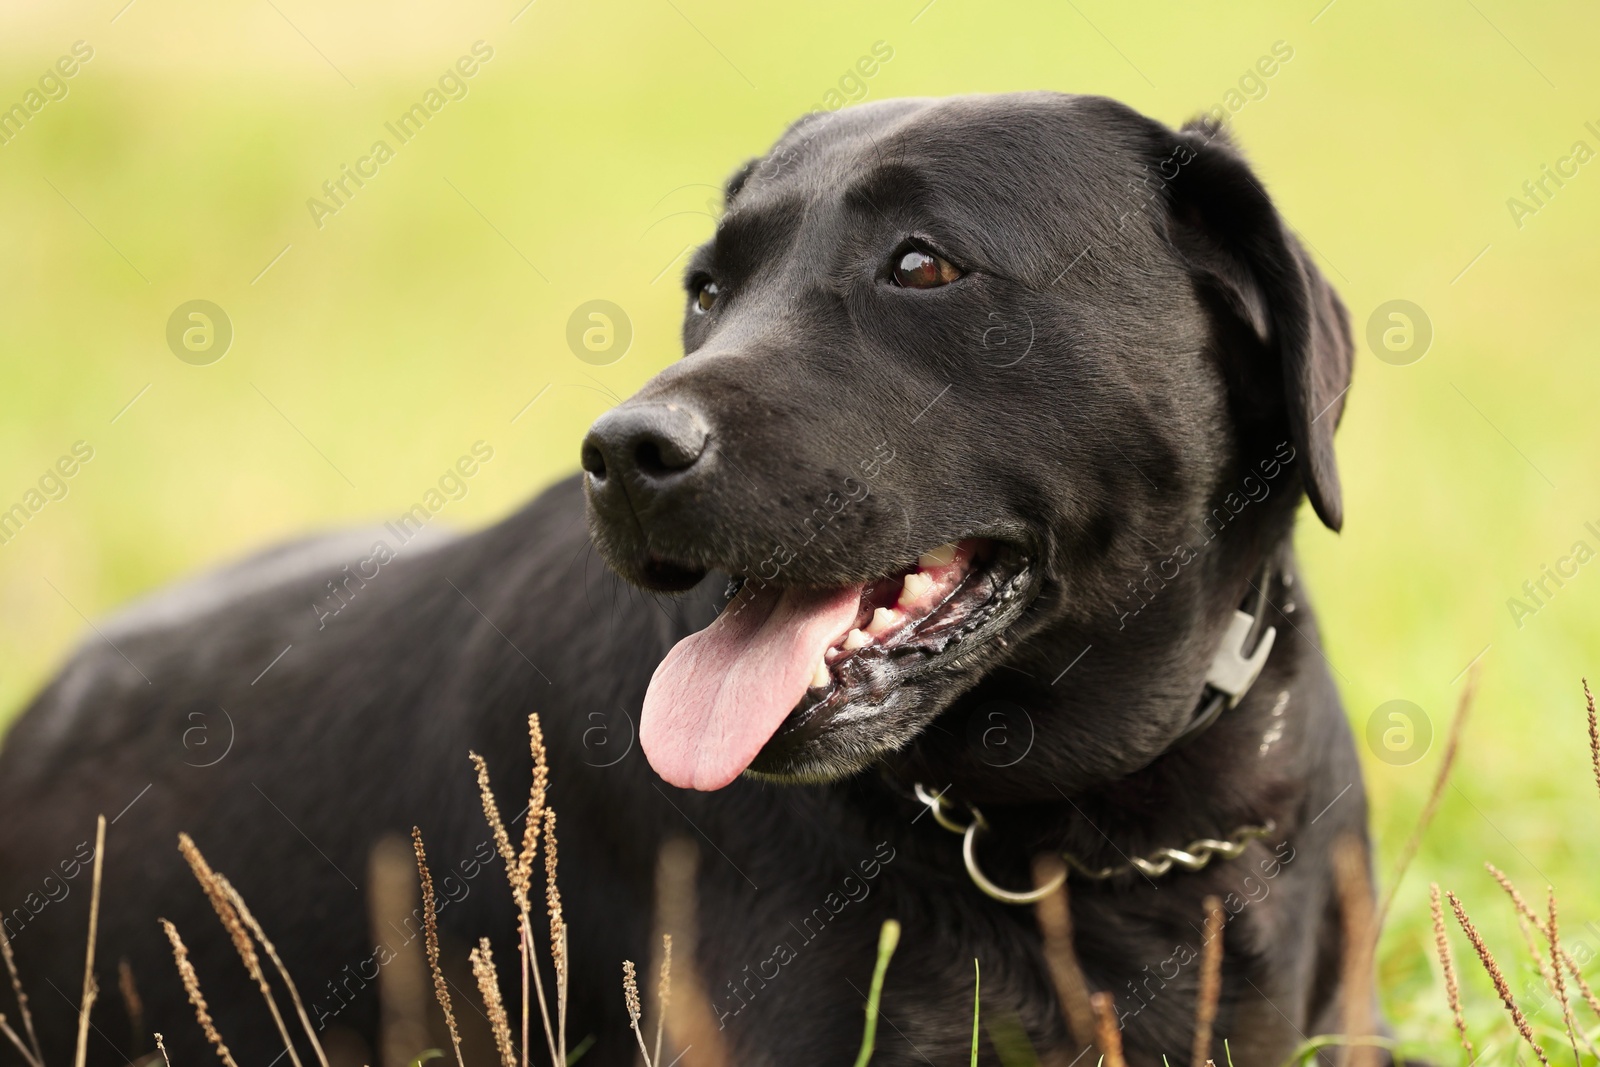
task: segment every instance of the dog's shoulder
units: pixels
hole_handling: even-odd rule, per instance
[[[476,533],[456,534],[432,523],[417,529],[392,523],[327,532],[282,543],[158,589],[93,622],[57,674],[38,693],[8,731],[0,758],[0,780],[49,766],[53,754],[83,754],[84,746],[133,743],[152,717],[198,701],[211,710],[223,694],[249,693],[268,671],[326,676],[332,662],[365,646],[374,662],[387,662],[402,653],[375,646],[403,642],[428,625],[426,605],[451,589],[445,577],[470,590],[478,572],[504,573],[549,555],[565,560],[576,552],[571,542],[584,540],[581,492],[567,478],[498,524]],[[292,644],[296,651],[281,664],[274,660]],[[383,625],[404,617],[412,626]]]
[[[276,598],[309,583],[315,587],[340,574],[342,567],[353,567],[373,556],[374,545],[394,542],[394,535],[383,527],[341,530],[295,539],[179,581],[134,600],[97,625],[98,631],[110,640],[137,639],[143,635],[207,624],[242,607]],[[424,527],[409,547],[424,552],[454,540],[450,535]],[[106,643],[90,633],[81,651],[104,649]]]
[[[37,757],[61,748],[86,744],[125,717],[115,713],[153,690],[154,678],[161,678],[170,697],[173,678],[199,679],[224,656],[223,650],[263,628],[264,620],[304,613],[319,593],[329,597],[328,586],[372,558],[375,545],[394,538],[381,528],[344,530],[297,539],[225,564],[145,595],[91,624],[58,673],[35,698],[7,736],[7,750],[23,749]],[[453,540],[447,535],[425,530],[409,548],[415,554],[435,550]]]

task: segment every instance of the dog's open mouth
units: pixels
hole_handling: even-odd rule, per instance
[[[981,628],[1006,595],[1004,568],[995,567],[996,545],[989,541],[969,540],[956,545],[944,545],[919,557],[916,568],[865,585],[852,628],[838,637],[819,659],[797,714],[822,704],[838,705],[856,696],[879,703],[911,665],[938,656]]]
[[[739,584],[726,608],[710,626],[678,643],[658,667],[645,698],[639,737],[650,763],[665,780],[684,788],[718,789],[740,776],[775,736],[815,732],[833,722],[871,716],[896,689],[923,673],[946,667],[1005,628],[1015,617],[1029,583],[1027,558],[1011,546],[976,537],[923,552],[914,566],[880,579],[839,589],[772,586],[749,578]]]

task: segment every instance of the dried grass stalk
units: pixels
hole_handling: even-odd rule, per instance
[[[1461,1003],[1459,986],[1447,938],[1441,902],[1440,888],[1437,883],[1431,883],[1431,909],[1436,949],[1444,975],[1447,999],[1458,1034],[1470,1065],[1475,1058],[1473,1047],[1468,1035]]]
[[[85,1067],[90,1016],[93,1005],[98,996],[98,986],[94,977],[94,958],[96,946],[102,881],[106,820],[101,814],[97,819],[96,841],[84,975],[81,998],[75,1060],[75,1067]]]
[[[479,946],[469,951],[469,958],[483,1001],[503,1067],[515,1067],[515,1051],[488,938],[480,938]]]
[[[271,941],[248,907],[243,898],[224,875],[215,873],[216,881],[238,913],[241,919],[273,963],[291,998],[308,1039],[322,1067],[329,1067],[327,1057],[309,1017],[297,987]]]
[[[533,770],[528,809],[526,813],[521,851],[518,857],[518,864],[525,880],[531,883],[531,873],[537,849],[544,811],[546,807],[548,786],[548,767],[547,754],[540,721],[536,712],[529,715],[530,750],[533,766]]]
[[[4,1014],[0,1012],[0,1033],[9,1039],[21,1055],[28,1067],[43,1067],[40,1062],[23,1042],[21,1038],[10,1025]]]
[[[1340,911],[1342,940],[1341,967],[1342,1027],[1348,1041],[1341,1049],[1339,1061],[1354,1067],[1367,1067],[1376,1063],[1376,1050],[1365,1041],[1374,1031],[1372,978],[1377,930],[1375,926],[1366,849],[1357,838],[1346,836],[1336,843],[1334,851],[1334,872]]]
[[[256,983],[267,1006],[294,1067],[301,1067],[301,1062],[263,970],[253,942],[227,892],[223,889],[218,876],[188,834],[179,833],[179,848],[229,936],[248,974]]]
[[[637,979],[636,966],[632,960],[624,960],[623,965],[623,986],[625,1005],[630,1021],[630,1026],[635,1036],[646,1067],[654,1067],[641,1029],[642,1005]]]
[[[528,973],[530,964],[536,964],[531,955],[531,946],[526,925],[519,914],[518,928],[520,1007],[520,1028],[522,1059],[522,1067],[530,1067],[529,1030],[530,1008],[529,982]]]
[[[1458,922],[1471,943],[1482,965],[1491,978],[1496,990],[1523,1039],[1532,1047],[1541,1063],[1548,1067],[1548,1060],[1542,1048],[1535,1039],[1528,1021],[1516,1003],[1506,979],[1495,959],[1465,911],[1456,895],[1451,891],[1447,896]]]
[[[528,975],[532,976],[534,990],[552,1064],[564,1063],[558,1057],[556,1032],[551,1020],[532,932],[530,914],[526,909],[519,912],[520,940],[523,970],[522,981],[522,993],[523,1011],[522,1030],[524,1037],[524,1067],[529,1056],[527,1043],[528,1023]]]
[[[1374,1033],[1373,1005],[1374,1001],[1373,979],[1374,961],[1378,929],[1374,918],[1369,866],[1365,844],[1355,836],[1345,835],[1336,843],[1334,850],[1334,873],[1340,908],[1343,948],[1341,966],[1343,1029],[1350,1042],[1341,1051],[1341,1061],[1355,1067],[1375,1067],[1379,1059],[1377,1048],[1367,1041]]]
[[[668,1041],[685,1067],[727,1067],[732,1062],[717,1023],[717,1018],[703,989],[695,959],[697,936],[695,875],[698,857],[697,847],[691,840],[675,839],[664,844],[659,854],[656,878],[656,921],[663,933],[670,932],[675,954],[671,1005],[664,1011]]]
[[[171,1067],[170,1061],[165,1048],[162,1034],[156,1031],[153,1035],[158,1050],[162,1057],[166,1067]]]
[[[1473,664],[1469,670],[1467,679],[1452,719],[1441,763],[1435,777],[1431,791],[1411,834],[1403,846],[1374,924],[1375,936],[1381,932],[1401,883],[1420,846],[1421,840],[1434,818],[1456,761],[1462,736],[1478,687],[1478,664]]]
[[[658,1065],[661,1061],[661,1051],[665,1018],[670,1006],[671,998],[672,940],[671,933],[663,933],[662,938],[661,960],[659,968],[656,1007],[656,1023],[653,1054],[649,1062]]]
[[[1597,721],[1597,716],[1595,700],[1586,679],[1581,679],[1586,700],[1592,765],[1597,787],[1600,787],[1600,721]]]
[[[1561,957],[1567,966],[1568,973],[1573,979],[1578,988],[1580,994],[1590,1009],[1596,1016],[1600,1018],[1600,1002],[1584,978],[1574,957],[1563,948]]]
[[[1557,901],[1553,887],[1547,887],[1548,911],[1548,925],[1547,930],[1551,958],[1553,962],[1554,988],[1561,1006],[1563,1018],[1570,1044],[1574,1055],[1576,1067],[1582,1067],[1577,1047],[1577,1032],[1559,961],[1561,952],[1559,934]]]
[[[129,961],[124,957],[119,960],[118,971],[118,988],[130,1025],[130,1033],[136,1037],[143,1033],[144,1008]]]
[[[529,713],[529,732],[530,756],[533,764],[529,800],[524,816],[522,846],[517,858],[517,880],[525,887],[519,907],[523,971],[521,978],[521,1020],[523,1067],[529,1066],[529,975],[531,971],[538,996],[541,1016],[553,1057],[555,1053],[556,1041],[551,1028],[538,962],[533,952],[526,887],[531,886],[533,866],[536,855],[548,787],[548,763],[541,723],[536,713]]]
[[[1089,997],[1096,1021],[1095,1042],[1102,1056],[1104,1067],[1126,1067],[1122,1046],[1119,1027],[1112,994],[1105,992],[1096,992]]]
[[[541,1018],[553,1061],[557,1054],[558,1043],[564,1047],[564,1035],[559,1043],[551,1022],[538,962],[533,945],[527,896],[532,884],[533,871],[548,793],[548,760],[541,724],[537,713],[530,713],[528,722],[530,753],[533,766],[528,805],[524,815],[522,846],[517,858],[518,878],[524,888],[523,899],[519,909],[521,919],[524,962],[522,986],[522,1022],[524,1067],[528,1064],[528,974],[532,974],[534,988],[538,998]]]
[[[250,977],[264,984],[265,980],[254,945],[235,909],[217,882],[215,873],[189,835],[181,832],[178,836],[180,852],[186,860],[231,939]]]
[[[201,990],[197,973],[188,958],[188,952],[175,926],[163,917],[160,922],[171,945],[178,972],[195,1012],[197,1022],[225,1067],[239,1067],[216,1028]]]
[[[1541,935],[1546,933],[1543,922],[1539,916],[1532,910],[1508,876],[1491,862],[1485,862],[1485,868],[1492,876],[1506,893],[1520,916],[1535,926]]]
[[[1533,911],[1507,876],[1491,863],[1486,862],[1485,867],[1507,894],[1518,914],[1518,926],[1530,953],[1547,986],[1554,992],[1558,976],[1553,974],[1540,949],[1535,933],[1541,938],[1547,938],[1548,932],[1542,919]]]
[[[1221,989],[1221,972],[1223,956],[1223,931],[1225,916],[1220,898],[1210,894],[1203,902],[1206,913],[1204,932],[1205,941],[1203,946],[1195,1015],[1195,1024],[1191,1058],[1192,1067],[1204,1067],[1211,1058],[1212,1029],[1216,1017]]]
[[[1097,1026],[1088,987],[1074,950],[1067,882],[1062,876],[1065,864],[1059,856],[1045,854],[1036,859],[1033,870],[1036,887],[1060,880],[1059,890],[1040,900],[1036,907],[1036,913],[1043,937],[1044,950],[1051,976],[1072,1039],[1080,1049],[1096,1043]]]
[[[377,978],[379,1007],[379,1062],[385,1067],[404,1067],[431,1045],[427,1023],[429,991],[429,979],[421,946],[408,938],[381,969]],[[411,846],[395,834],[383,835],[370,851],[368,865],[367,901],[372,943],[383,944],[415,916],[420,902]]]
[[[416,856],[422,893],[426,951],[436,997],[442,1009],[459,1067],[464,1067],[460,1045],[460,1037],[447,984],[441,970],[434,885],[426,861],[426,855],[420,828],[414,826],[412,833],[414,851]]]
[[[519,879],[519,867],[517,855],[513,852],[506,827],[502,819],[492,790],[486,762],[477,752],[469,751],[468,755],[476,770],[476,778],[485,819],[490,829],[496,848],[502,859],[514,898],[520,908],[525,905],[528,888],[527,883]]]
[[[566,1024],[568,989],[568,971],[567,932],[557,880],[558,858],[555,811],[547,806],[543,812],[546,884],[546,902],[550,923],[550,946],[556,979],[557,1021],[556,1032],[557,1052],[556,1065],[566,1064]]]
[[[1485,867],[1507,894],[1517,911],[1525,933],[1529,923],[1541,936],[1548,938],[1548,931],[1543,921],[1526,902],[1507,875],[1493,864],[1485,862]],[[1600,1018],[1600,1001],[1585,980],[1575,959],[1563,946],[1560,950],[1560,956],[1586,1004],[1596,1016]],[[1554,988],[1552,977],[1536,947],[1529,945],[1532,953],[1547,981]]]
[[[22,985],[16,965],[11,944],[5,931],[3,922],[0,922],[0,955],[4,961],[18,1006],[24,1029],[28,1039],[28,1048],[23,1048],[18,1041],[19,1050],[36,1065],[42,1064],[43,1056],[41,1047],[36,1034],[27,996]]]
[[[552,1025],[530,923],[533,863],[545,808],[548,775],[542,731],[536,714],[529,717],[530,749],[535,765],[520,854],[513,851],[510,838],[493,794],[486,761],[474,751],[468,754],[475,767],[482,808],[497,850],[501,856],[519,918],[519,937],[522,968],[521,983],[521,1030],[524,1067],[528,1065],[529,1001],[528,984],[531,976],[553,1065],[565,1063],[560,1050],[564,1045],[563,1022]],[[561,979],[558,972],[558,1000]]]

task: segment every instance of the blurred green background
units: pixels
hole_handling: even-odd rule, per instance
[[[1537,206],[1521,189],[1583,142],[1600,151],[1599,10],[1577,3],[1522,6],[1503,0],[1127,5],[1100,0],[1015,6],[948,0],[785,6],[687,0],[306,3],[302,0],[12,2],[0,12],[0,108],[20,102],[79,40],[92,52],[0,151],[0,509],[16,504],[78,440],[94,454],[0,551],[0,721],[10,719],[94,618],[165,582],[305,530],[387,519],[408,508],[478,439],[495,455],[439,520],[460,528],[490,522],[575,465],[586,424],[678,355],[681,255],[711,232],[719,182],[803,111],[839,100],[1044,88],[1111,95],[1170,123],[1221,105],[1263,180],[1350,306],[1358,335],[1385,301],[1411,300],[1431,321],[1432,343],[1421,361],[1395,366],[1362,344],[1340,442],[1348,524],[1338,537],[1307,520],[1299,534],[1330,657],[1359,737],[1379,704],[1407,699],[1431,720],[1434,743],[1409,766],[1364,755],[1384,873],[1422,808],[1468,663],[1479,659],[1483,683],[1453,786],[1401,892],[1379,956],[1386,999],[1402,1030],[1452,1059],[1426,910],[1430,878],[1461,891],[1503,958],[1525,958],[1507,909],[1480,864],[1491,859],[1537,897],[1549,881],[1561,892],[1569,934],[1600,956],[1600,882],[1591,853],[1599,804],[1590,774],[1579,676],[1600,664],[1600,562],[1586,564],[1518,626],[1506,603],[1581,540],[1600,551],[1595,355],[1600,163],[1587,163]],[[221,305],[235,330],[227,356],[204,367],[178,361],[164,339],[170,314],[193,298]],[[569,315],[592,298],[625,308],[635,332],[626,356],[604,367],[578,361],[565,340]],[[494,53],[407,144],[385,130],[480,40]],[[382,137],[396,152],[319,227],[306,203]],[[1476,1039],[1509,1063],[1508,1030],[1482,973],[1466,974]],[[1240,81],[1280,41],[1294,51],[1270,79]],[[869,79],[846,77],[879,41],[894,53]],[[1537,972],[1510,964],[1520,994]],[[1539,209],[1514,219],[1511,196]]]

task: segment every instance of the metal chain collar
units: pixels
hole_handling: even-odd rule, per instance
[[[917,799],[927,807],[939,826],[963,836],[963,858],[967,873],[977,887],[988,896],[1005,903],[1024,905],[1036,903],[1058,890],[1071,871],[1091,880],[1105,880],[1123,874],[1137,872],[1151,878],[1165,875],[1175,865],[1190,871],[1202,870],[1217,856],[1230,860],[1240,856],[1251,841],[1269,836],[1275,829],[1275,823],[1269,819],[1262,825],[1249,825],[1238,828],[1226,839],[1202,838],[1194,840],[1182,849],[1162,847],[1145,857],[1132,857],[1126,863],[1091,869],[1070,853],[1061,853],[1068,867],[1047,884],[1025,892],[1008,891],[994,884],[982,871],[977,862],[975,846],[979,833],[989,829],[989,823],[975,806],[962,803],[971,818],[964,824],[958,820],[959,810],[957,803],[947,799],[943,793],[933,793],[917,782],[914,787]]]

